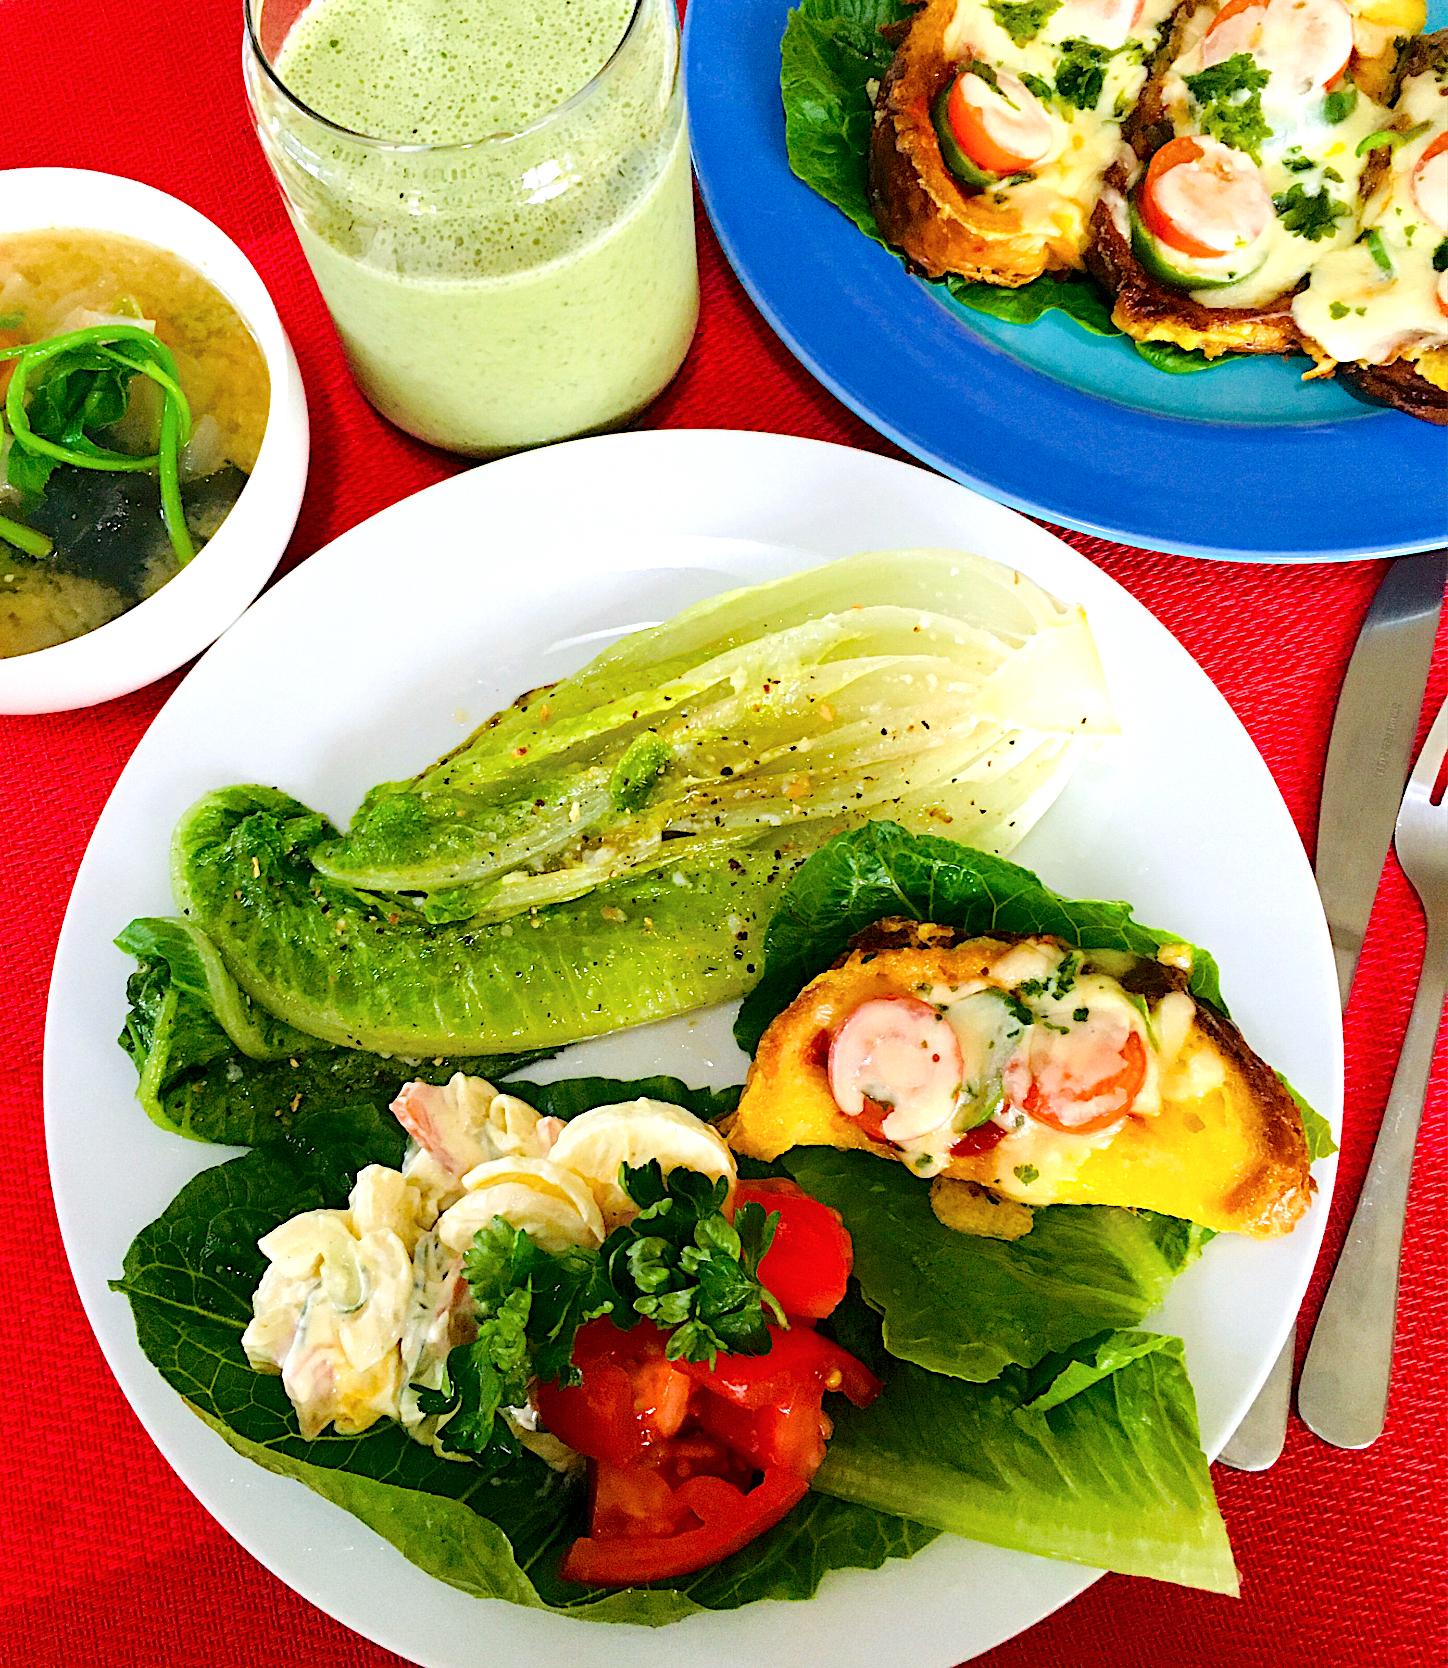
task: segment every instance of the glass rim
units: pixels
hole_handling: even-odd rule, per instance
[[[513,130],[504,130],[469,140],[445,142],[412,142],[386,139],[349,128],[321,114],[306,103],[279,76],[261,44],[256,20],[266,0],[244,0],[246,46],[273,86],[292,107],[335,135],[382,151],[420,156],[455,154],[503,146],[541,132],[588,100],[612,74],[633,38],[642,13],[649,0],[635,0],[623,34],[605,62],[582,86],[527,126]]]

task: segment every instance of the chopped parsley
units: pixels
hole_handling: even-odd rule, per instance
[[[1185,84],[1200,109],[1203,131],[1224,144],[1243,151],[1260,164],[1260,144],[1272,134],[1262,114],[1260,92],[1268,84],[1269,74],[1258,67],[1250,54],[1239,53],[1194,75],[1184,78]]]
[[[1292,172],[1303,172],[1312,170],[1315,166],[1314,161],[1302,153],[1298,147],[1291,147],[1282,159],[1283,166]]]
[[[1349,205],[1330,198],[1326,186],[1310,196],[1300,184],[1294,184],[1287,192],[1275,195],[1271,201],[1286,231],[1310,241],[1316,242],[1335,233],[1337,220],[1352,213]]]
[[[1330,318],[1334,320],[1340,320],[1346,317],[1350,310],[1347,305],[1339,301],[1334,301],[1329,306],[1328,310]]]
[[[1072,38],[1062,44],[1062,55],[1056,67],[1055,91],[1065,103],[1083,111],[1094,110],[1103,92],[1107,67],[1115,51],[1081,38]]]
[[[1039,1171],[1034,1165],[1024,1164],[1014,1167],[1013,1174],[1023,1185],[1029,1186],[1039,1179]]]
[[[477,1340],[449,1351],[439,1388],[414,1387],[424,1414],[449,1417],[438,1433],[443,1449],[475,1455],[489,1472],[506,1463],[518,1449],[500,1409],[524,1404],[533,1377],[574,1386],[582,1379],[571,1358],[577,1328],[607,1313],[622,1330],[647,1317],[668,1333],[667,1359],[714,1362],[720,1352],[761,1356],[772,1348],[767,1323],[788,1324],[777,1302],[758,1279],[759,1266],[772,1241],[779,1218],[751,1200],[737,1208],[732,1223],[722,1214],[728,1183],[682,1167],[665,1175],[657,1160],[638,1167],[621,1164],[618,1181],[640,1211],[632,1221],[614,1230],[597,1251],[576,1247],[552,1254],[500,1216],[478,1233],[464,1257],[464,1271],[477,1307]]]
[[[1354,111],[1358,100],[1358,88],[1349,78],[1340,89],[1327,93],[1324,102],[1324,116],[1328,124],[1337,125],[1346,120]]]
[[[1055,95],[1055,90],[1051,83],[1038,76],[1028,72],[1020,72],[1018,78],[1036,97],[1044,102],[1050,101]]]
[[[1072,1017],[1076,1023],[1083,1023],[1089,1020],[1089,1008],[1084,1006],[1074,1010]]]
[[[1016,45],[1023,45],[1035,38],[1053,14],[1058,10],[1062,0],[989,0],[990,8],[1002,28]]]
[[[1448,237],[1446,237],[1436,246],[1431,259],[1433,270],[1440,273],[1448,269]]]

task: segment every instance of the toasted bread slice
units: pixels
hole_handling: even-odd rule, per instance
[[[1444,318],[1442,263],[1448,262],[1448,206],[1429,184],[1419,190],[1416,179],[1448,142],[1448,29],[1414,41],[1406,56],[1390,140],[1373,149],[1362,238],[1353,247],[1335,252],[1315,268],[1305,291],[1294,300],[1294,317],[1317,366],[1312,376],[1333,374],[1363,398],[1440,425],[1448,424],[1448,318]]]
[[[982,0],[930,0],[911,21],[876,97],[870,152],[870,200],[881,235],[902,250],[915,268],[934,279],[949,274],[1008,287],[1020,286],[1051,270],[1081,269],[1101,178],[1120,137],[1120,115],[1134,99],[1145,77],[1142,54],[1151,50],[1175,0],[1147,0],[1123,41],[1103,49],[1084,39],[1062,40],[1086,27],[1074,13],[1055,19],[1051,7],[1029,23],[1013,17],[1008,32],[999,9]],[[1017,97],[1039,98],[1055,138],[1041,162],[1027,171],[966,186],[947,166],[932,118],[932,103],[971,62],[995,83],[996,73],[1024,74],[1031,88]],[[1094,80],[1068,79],[1084,62],[1094,63]],[[1071,96],[1052,90],[1065,85]]]
[[[1121,1013],[1144,1011],[1142,1033],[1154,1036],[1150,1015],[1165,1022],[1164,997],[1175,1001],[1172,1045],[1162,1039],[1136,1107],[1107,1129],[1078,1134],[1019,1113],[1008,1099],[995,1118],[969,1132],[977,1145],[983,1131],[996,1140],[988,1149],[948,1156],[955,1132],[949,1124],[930,1164],[921,1163],[921,1146],[898,1145],[841,1110],[832,1088],[829,1047],[847,1020],[868,1002],[903,997],[940,1005],[982,986],[1008,987],[1032,955],[1064,952],[1057,940],[960,939],[951,929],[898,924],[863,937],[841,961],[811,982],[762,1037],[739,1107],[727,1129],[729,1144],[738,1153],[770,1161],[798,1144],[858,1148],[903,1160],[922,1173],[976,1183],[1020,1204],[1089,1203],[1149,1209],[1262,1239],[1290,1231],[1314,1192],[1301,1116],[1289,1092],[1225,1017],[1204,1003],[1189,1003],[1184,972],[1162,963],[1102,954],[1090,957],[1064,1000],[1110,1004],[1108,985],[1117,985]],[[1018,1118],[1022,1128],[1001,1136],[995,1129]],[[1061,1028],[1038,1018],[1036,1035]]]
[[[1226,7],[1225,0],[1189,0],[1178,10],[1140,98],[1123,125],[1124,145],[1106,174],[1084,263],[1114,298],[1113,322],[1137,341],[1165,341],[1216,358],[1225,353],[1280,354],[1303,351],[1304,336],[1293,314],[1293,300],[1318,260],[1355,239],[1366,195],[1358,181],[1371,164],[1358,154],[1359,143],[1389,118],[1380,101],[1395,85],[1402,42],[1422,24],[1422,0],[1344,0],[1354,22],[1354,45],[1334,115],[1323,117],[1327,95],[1318,87],[1286,100],[1249,54],[1240,60],[1263,82],[1212,101],[1202,69],[1210,62],[1213,77],[1240,61],[1203,58],[1205,38]],[[1270,203],[1266,227],[1246,249],[1249,269],[1233,284],[1209,277],[1212,265],[1197,266],[1160,245],[1151,260],[1141,252],[1142,232],[1131,207],[1154,155],[1172,140],[1205,135],[1224,135],[1246,167],[1254,163]],[[1240,119],[1253,99],[1258,101],[1256,130]],[[1194,270],[1201,280],[1193,289],[1184,275]]]

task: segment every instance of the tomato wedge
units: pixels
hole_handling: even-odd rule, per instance
[[[618,1466],[627,1465],[679,1431],[686,1417],[692,1385],[687,1376],[665,1358],[665,1335],[647,1321],[624,1333],[605,1317],[579,1328],[574,1347],[574,1361],[583,1373],[582,1384],[566,1387],[553,1383],[538,1383],[535,1392],[536,1407],[546,1428],[580,1453]]]
[[[818,1393],[840,1390],[857,1406],[866,1406],[880,1393],[880,1381],[861,1363],[841,1347],[808,1327],[795,1327],[787,1331],[770,1326],[771,1350],[762,1356],[720,1355],[712,1369],[707,1362],[682,1363],[683,1371],[714,1394],[743,1408],[757,1409],[786,1402],[805,1385]]]
[[[734,1206],[752,1200],[780,1216],[771,1245],[760,1265],[759,1278],[789,1315],[815,1319],[829,1315],[843,1297],[853,1261],[852,1244],[839,1213],[808,1195],[792,1181],[781,1179],[739,1183],[734,1194]]]
[[[692,1522],[698,1526],[660,1534],[636,1533],[614,1537],[591,1534],[574,1542],[562,1564],[561,1575],[566,1580],[604,1586],[622,1586],[675,1577],[697,1571],[736,1552],[787,1515],[808,1491],[808,1481],[782,1468],[768,1468],[759,1484],[746,1493],[718,1476],[694,1477],[672,1491],[668,1516],[658,1521]],[[595,1481],[593,1497],[598,1498],[599,1484]]]
[[[1144,227],[1160,243],[1190,257],[1208,259],[1228,254],[1257,240],[1273,215],[1271,200],[1253,162],[1244,154],[1207,137],[1178,136],[1157,150],[1137,191],[1136,207]]]
[[[564,1579],[615,1587],[681,1576],[723,1559],[778,1522],[801,1500],[823,1459],[832,1424],[822,1405],[826,1392],[840,1391],[862,1408],[883,1388],[863,1363],[808,1324],[832,1311],[843,1294],[852,1263],[851,1241],[837,1213],[783,1179],[741,1184],[734,1205],[751,1201],[780,1214],[775,1240],[760,1267],[766,1283],[799,1317],[791,1328],[769,1326],[770,1350],[763,1356],[719,1354],[714,1364],[668,1360],[668,1336],[647,1320],[624,1332],[605,1316],[578,1329],[572,1354],[582,1382],[567,1388],[540,1382],[531,1392],[542,1426],[589,1459],[589,1534],[574,1543],[561,1566]]]
[[[947,103],[947,119],[955,139],[970,160],[984,170],[1002,177],[1030,170],[1051,149],[1055,136],[1051,117],[1039,100],[1016,76],[1003,69],[981,72],[968,63],[956,78]]]
[[[1353,19],[1343,0],[1228,0],[1209,28],[1202,42],[1203,67],[1209,67],[1241,53],[1251,56],[1260,69],[1284,78],[1298,93],[1325,87],[1345,71],[1353,48]]]

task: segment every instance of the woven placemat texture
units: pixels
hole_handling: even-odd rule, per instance
[[[0,834],[5,850],[0,964],[5,970],[3,1105],[11,1146],[0,1177],[0,1344],[11,1390],[0,1401],[0,1448],[8,1481],[0,1528],[0,1661],[35,1668],[293,1668],[305,1662],[364,1668],[399,1662],[312,1608],[254,1562],[197,1505],[142,1432],[103,1363],[72,1289],[50,1199],[41,1120],[41,1043],[50,964],[71,881],[109,787],[179,676],[88,712],[0,720]],[[979,1660],[991,1668],[1440,1668],[1445,1656],[1444,1406],[1445,1112],[1448,1042],[1440,1045],[1408,1225],[1397,1369],[1386,1435],[1358,1455],[1323,1446],[1294,1418],[1282,1462],[1261,1476],[1217,1470],[1220,1497],[1244,1577],[1240,1601],[1108,1576],[1065,1610]],[[358,396],[249,129],[238,73],[240,9],[235,0],[57,6],[46,0],[4,0],[2,33],[12,89],[1,124],[4,166],[70,165],[129,174],[181,196],[217,221],[249,254],[270,287],[298,354],[313,414],[313,461],[307,496],[283,572],[349,526],[461,466],[390,429]],[[1383,563],[1290,568],[1214,563],[1134,550],[1068,532],[1062,535],[1134,592],[1178,636],[1225,693],[1265,758],[1309,847],[1335,694]],[[817,437],[891,454],[894,449],[827,394],[786,352],[743,295],[701,218],[703,323],[685,370],[642,421],[647,425],[757,429]],[[1334,1254],[1367,1161],[1406,1020],[1422,940],[1421,919],[1400,873],[1389,862],[1347,1022],[1348,1105],[1340,1187],[1327,1240]],[[1448,690],[1448,637],[1441,637],[1428,699],[1434,708]],[[1307,1310],[1321,1300],[1321,1268]]]

